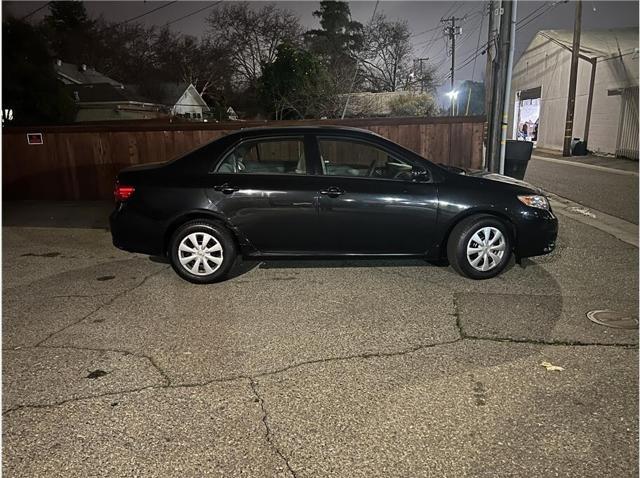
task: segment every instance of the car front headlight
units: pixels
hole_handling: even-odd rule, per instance
[[[548,199],[544,196],[540,195],[519,195],[518,198],[522,203],[528,206],[545,210],[550,210]]]

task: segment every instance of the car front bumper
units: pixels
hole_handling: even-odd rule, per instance
[[[517,243],[515,249],[515,253],[517,257],[522,258],[542,255],[550,253],[555,249],[558,232],[558,220],[551,210],[548,211],[528,209],[522,212],[516,225],[517,231]]]

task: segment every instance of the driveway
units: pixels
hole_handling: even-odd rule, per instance
[[[528,182],[539,186],[546,190],[586,206],[633,223],[638,225],[638,162],[629,160],[601,159],[588,157],[583,161],[581,156],[566,160],[562,158],[547,158],[534,155],[528,166],[525,178]],[[607,167],[610,162],[613,167]]]
[[[525,261],[525,269],[515,264],[499,278],[479,282],[462,279],[449,268],[432,266],[421,261],[295,262],[239,263],[231,280],[211,286],[196,286],[180,280],[164,262],[115,250],[104,229],[11,226],[3,228],[3,423],[5,476],[161,476],[344,477],[401,476],[638,476],[638,333],[600,326],[586,319],[586,311],[608,308],[637,315],[638,249],[577,221],[561,216],[558,249],[553,255]],[[541,362],[563,367],[563,371],[548,371]]]

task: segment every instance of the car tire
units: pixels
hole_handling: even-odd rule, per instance
[[[237,254],[236,244],[232,235],[228,229],[216,222],[205,220],[196,220],[184,224],[177,229],[172,236],[169,245],[169,258],[174,271],[182,278],[192,283],[199,284],[205,284],[217,282],[225,278],[234,264]]]
[[[447,256],[452,267],[460,274],[469,278],[479,280],[492,278],[501,273],[509,262],[511,255],[512,243],[511,234],[506,224],[495,216],[487,215],[476,215],[464,219],[453,228],[447,242]]]

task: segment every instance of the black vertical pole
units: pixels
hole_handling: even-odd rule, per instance
[[[571,156],[571,143],[573,135],[573,123],[575,108],[575,101],[577,81],[578,65],[580,50],[581,20],[582,6],[581,0],[576,0],[576,4],[574,28],[569,87],[566,116],[563,150],[563,156]]]

